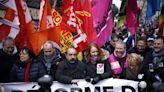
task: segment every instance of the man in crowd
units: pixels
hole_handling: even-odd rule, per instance
[[[76,79],[81,79],[85,78],[85,65],[84,63],[77,60],[77,52],[75,48],[71,47],[69,47],[66,52],[65,55],[66,58],[62,61],[61,61],[57,70],[56,73],[55,78],[56,76],[56,80],[62,83],[69,84],[75,84],[79,81]]]
[[[136,46],[129,49],[128,52],[129,53],[136,53],[140,55],[144,58],[146,54],[152,50],[152,49],[147,46],[147,41],[145,37],[141,37],[137,39]]]
[[[144,59],[144,60],[143,62],[146,68],[149,69],[150,72],[160,81],[164,82],[164,38],[160,37],[158,39],[157,37],[154,41],[154,45],[153,46],[154,50],[148,53]]]
[[[0,83],[2,83],[9,82],[9,77],[11,69],[14,63],[14,60],[15,62],[18,58],[18,54],[17,51],[13,38],[9,37],[7,37],[2,40],[2,44],[3,48],[1,49],[0,50]]]
[[[55,75],[55,73],[58,65],[62,57],[60,50],[56,47],[58,46],[55,46],[53,41],[46,41],[43,45],[43,49],[41,51],[39,55],[39,57],[44,64],[47,72],[47,74],[51,75],[53,78]]]
[[[120,40],[118,39],[120,39],[118,35],[113,33],[111,37],[111,38],[110,42],[106,43],[104,47],[103,48],[109,51],[109,52],[111,55],[114,51],[116,43]]]

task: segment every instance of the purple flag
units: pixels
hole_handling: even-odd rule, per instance
[[[137,0],[128,0],[128,4],[126,12],[126,20],[127,26],[131,33],[131,34],[135,34],[138,26],[138,20],[139,12],[139,8],[137,6]]]
[[[113,27],[112,16],[112,10],[111,8],[112,4],[112,0],[92,0],[92,10],[93,14],[94,28],[96,29],[97,37],[97,41],[96,41],[99,46],[103,46],[105,43],[108,37],[111,35]]]

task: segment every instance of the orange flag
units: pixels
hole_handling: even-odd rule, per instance
[[[60,33],[58,29],[57,31],[55,27],[54,27],[41,31],[36,32],[30,35],[30,40],[31,46],[33,50],[36,55],[39,54],[39,53],[41,49],[41,47],[45,41],[46,43],[47,40],[51,40],[55,42],[59,45],[60,43],[59,35]]]
[[[49,1],[50,0],[41,0],[40,6],[40,10],[39,14],[40,12],[39,21],[39,31],[41,31],[49,28],[54,27],[54,26],[51,13],[51,7]]]
[[[40,10],[39,23],[38,31],[30,35],[30,40],[31,46],[36,55],[40,52],[41,48],[41,47],[45,41],[50,40],[51,40],[55,42],[59,45],[60,41],[59,42],[59,37],[60,33],[56,30],[55,31],[56,27],[54,27],[54,23],[53,22],[51,13],[51,9],[50,5],[49,0],[41,0],[40,6]]]
[[[18,14],[20,25],[20,31],[16,39],[16,44],[20,47],[18,48],[22,48],[24,45],[28,45],[26,46],[31,47],[31,44],[29,42],[29,38],[31,34],[35,32],[35,31],[32,21],[31,16],[29,12],[28,8],[25,1],[23,0],[15,0],[17,12]]]

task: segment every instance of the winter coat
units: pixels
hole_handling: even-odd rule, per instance
[[[13,55],[9,55],[6,53],[1,49],[0,50],[0,83],[5,83],[9,82],[10,71],[11,71],[13,65],[18,58],[19,58],[18,53],[17,53]]]
[[[151,52],[147,53],[146,57],[144,58],[143,63],[144,67],[151,72],[154,76],[157,75],[158,75],[160,79],[158,80],[162,80],[160,81],[164,82],[164,56],[162,56],[161,62],[159,66],[160,67],[155,67],[155,65],[152,66],[154,67],[153,71],[148,68],[150,68],[149,65],[152,64],[153,64],[153,59],[154,59],[153,55],[153,51],[149,51]]]
[[[119,57],[114,56],[114,54],[112,54],[108,57],[108,61],[112,71],[112,76],[115,78],[122,78],[122,77],[124,74],[128,64],[127,63],[127,59],[126,61],[127,57],[127,54],[126,56],[122,58],[117,58]]]
[[[112,77],[112,73],[111,69],[107,60],[103,60],[101,61],[96,61],[96,63],[94,64],[91,62],[86,63],[86,76],[88,77],[89,76],[91,78],[99,77],[100,79],[100,80]],[[100,74],[97,74],[97,68],[98,64],[103,64],[104,66],[104,73]]]
[[[57,70],[56,73],[55,77],[57,81],[62,82],[60,83],[70,84],[73,78],[74,79],[81,79],[85,78],[85,64],[84,63],[80,61],[76,61],[75,63],[71,63],[65,59],[66,60],[64,60],[60,62]]]
[[[54,56],[51,62],[50,62],[50,65],[48,65],[48,63],[47,63],[46,59],[44,58],[44,53],[43,50],[40,52],[39,56],[38,56],[41,61],[44,64],[44,68],[46,69],[46,73],[50,75],[54,78],[55,77],[55,74],[58,66],[57,63],[59,63],[63,58],[62,54],[60,53],[59,49],[55,48]],[[54,80],[55,80],[55,79]]]
[[[46,71],[43,65],[43,64],[39,59],[35,58],[36,59],[32,59],[32,61],[30,61],[31,66],[30,64],[29,77],[29,81],[32,82],[37,82],[37,80],[41,77],[46,74]],[[17,63],[13,65],[10,75],[10,81],[13,82],[24,82],[25,78],[26,69],[27,63],[19,61],[17,61]]]

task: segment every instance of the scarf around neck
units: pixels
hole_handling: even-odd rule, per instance
[[[30,81],[29,76],[30,72],[31,60],[32,59],[29,59],[26,67],[25,78],[25,82],[29,82]]]

